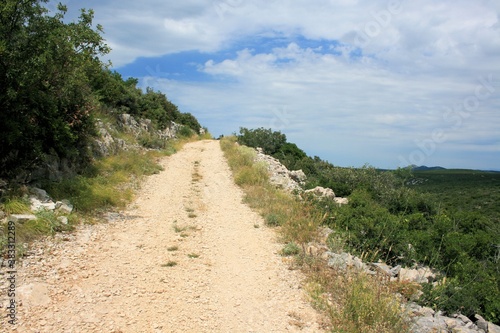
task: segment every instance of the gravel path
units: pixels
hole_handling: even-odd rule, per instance
[[[84,226],[71,235],[59,235],[36,246],[35,251],[18,269],[18,326],[12,327],[2,318],[2,325],[13,332],[213,332],[322,332],[318,325],[319,317],[311,308],[300,285],[300,272],[290,270],[277,253],[281,247],[276,241],[276,232],[264,226],[262,218],[242,203],[242,191],[233,183],[231,174],[217,141],[199,141],[185,146],[181,151],[161,161],[165,171],[146,179],[135,201],[128,210],[111,216],[113,222]]]

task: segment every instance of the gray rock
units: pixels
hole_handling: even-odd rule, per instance
[[[319,239],[322,244],[326,244],[328,238],[334,231],[328,227],[323,227],[321,228],[320,228],[318,233]]]
[[[483,317],[478,314],[476,314],[475,317],[476,321],[475,324],[478,328],[483,330],[486,332],[488,332],[488,323]]]
[[[22,224],[24,223],[32,220],[36,220],[38,218],[34,215],[28,214],[13,214],[8,217],[8,221],[11,222]]]
[[[334,200],[339,206],[343,205],[347,205],[349,202],[347,198],[337,197],[335,197]]]
[[[374,267],[377,272],[381,273],[386,276],[392,277],[395,276],[393,270],[392,272],[392,267],[391,267],[384,263],[371,263],[371,266]]]
[[[74,208],[72,204],[67,200],[62,200],[64,201],[60,201],[56,202],[56,211],[62,214],[71,214]]]
[[[329,188],[325,188],[320,186],[318,186],[313,189],[307,190],[306,189],[305,193],[309,193],[314,195],[320,198],[331,198],[331,199],[335,198],[335,194],[333,190]]]
[[[455,327],[451,329],[450,332],[455,333],[479,333],[480,331],[484,332],[484,331],[473,328],[461,327]]]
[[[303,171],[301,170],[293,170],[295,171],[290,171],[290,173],[289,174],[292,179],[299,183],[303,183],[306,181],[307,177]]]
[[[56,206],[56,204],[55,203],[51,201],[45,202],[40,201],[38,198],[34,197],[30,197],[31,209],[31,210],[35,212],[41,210],[55,210]]]
[[[301,192],[302,190],[301,184],[291,177],[291,172],[274,157],[263,154],[262,149],[256,148],[257,153],[255,157],[255,162],[262,162],[266,165],[270,178],[270,182],[277,187],[282,189],[288,192],[292,193],[296,191]]]
[[[430,268],[422,267],[424,268],[413,269],[401,268],[400,272],[399,273],[399,277],[401,281],[410,281],[420,283],[426,283],[430,282],[434,280],[436,276],[432,271]]]
[[[33,187],[29,189],[29,192],[33,194],[38,199],[43,202],[46,202],[51,200],[50,196],[48,194],[45,190],[39,188]]]
[[[56,219],[62,224],[67,225],[69,222],[67,217],[65,216],[61,216]]]
[[[327,252],[329,258],[328,263],[327,263],[329,267],[342,270],[346,270],[348,265],[348,264],[345,258],[340,254],[333,253],[331,252]]]
[[[460,315],[456,315],[456,318],[460,319],[462,321],[463,325],[465,325],[472,322],[469,318],[463,315],[459,314]]]
[[[446,323],[442,318],[426,317],[421,317],[416,320],[411,330],[412,333],[447,333],[448,331]]]

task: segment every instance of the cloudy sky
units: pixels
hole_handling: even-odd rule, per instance
[[[194,0],[172,1],[91,0],[86,1],[62,1],[70,7],[69,17],[82,7],[95,9],[95,22],[104,26],[106,41],[113,50],[109,56],[115,69],[125,77],[133,76],[140,79],[141,84],[161,91],[184,112],[192,112],[215,136],[237,132],[241,127],[278,129],[311,156],[316,155],[339,166],[361,166],[367,163],[375,167],[390,168],[412,164],[453,168],[500,169],[500,0],[399,0]]]

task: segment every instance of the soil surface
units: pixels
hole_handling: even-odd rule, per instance
[[[218,142],[206,140],[188,144],[179,152],[161,161],[164,171],[145,179],[135,201],[123,212],[108,215],[107,222],[83,226],[72,234],[63,234],[36,244],[29,257],[18,265],[17,278],[18,324],[14,326],[7,324],[5,318],[1,318],[2,331],[17,332],[132,332],[321,332],[320,317],[310,306],[302,289],[300,272],[292,270],[278,253],[282,246],[278,243],[275,231],[265,226],[261,217],[242,202],[243,193],[233,182],[231,173]],[[9,304],[2,298],[3,306]]]

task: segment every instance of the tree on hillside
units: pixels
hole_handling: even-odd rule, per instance
[[[286,135],[278,131],[272,131],[272,129],[256,128],[258,129],[249,129],[242,127],[238,136],[238,141],[242,144],[247,146],[256,148],[258,147],[262,148],[265,154],[272,155],[279,151],[286,142]]]
[[[41,4],[48,0],[4,0],[0,7],[0,177],[11,177],[21,170],[30,168],[38,164],[44,154],[54,153],[60,156],[77,158],[82,156],[87,143],[87,139],[93,128],[91,114],[95,105],[92,98],[89,73],[95,73],[102,70],[103,65],[98,57],[110,52],[101,35],[103,29],[99,26],[92,28],[93,11],[82,10],[80,18],[77,22],[66,24],[63,20],[67,8],[59,4],[59,12],[53,16],[49,16],[47,11]]]

